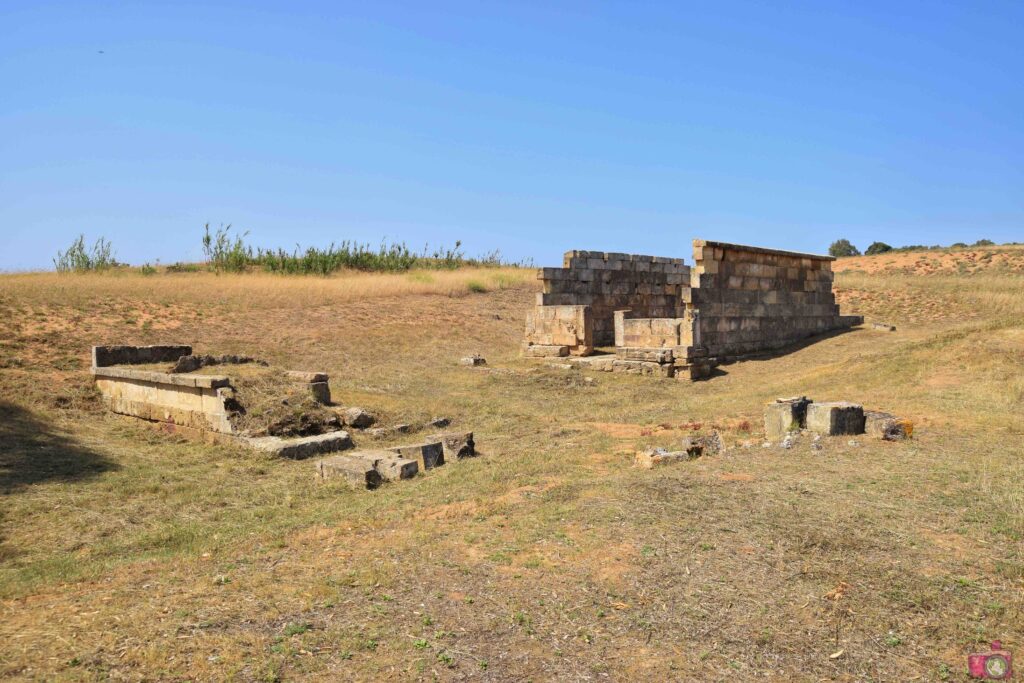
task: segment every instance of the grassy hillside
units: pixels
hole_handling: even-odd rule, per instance
[[[524,317],[537,286],[531,271],[493,269],[313,279],[199,275],[0,276],[0,676],[25,679],[378,680],[965,680],[965,654],[993,638],[1024,647],[1024,276],[995,266],[971,275],[866,266],[878,261],[843,259],[836,289],[845,311],[896,324],[897,333],[855,330],[773,359],[728,365],[714,380],[692,384],[616,375],[583,375],[536,365],[517,357]],[[335,400],[375,411],[385,425],[449,415],[457,428],[473,429],[482,456],[373,493],[316,483],[310,462],[277,461],[239,449],[174,440],[101,410],[86,373],[90,344],[191,342],[199,352],[250,354],[289,368],[327,370]],[[762,446],[761,411],[766,400],[795,394],[856,401],[915,419],[915,440],[898,444],[837,437],[817,452],[805,438],[789,450]],[[642,472],[630,466],[637,447],[675,444],[685,434],[721,430],[729,450],[674,468]],[[484,369],[460,368],[457,358],[477,351],[489,359]]]

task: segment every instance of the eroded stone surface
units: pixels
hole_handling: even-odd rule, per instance
[[[863,434],[865,430],[865,417],[862,405],[846,402],[827,402],[825,403],[812,403],[807,407],[806,426],[808,430],[825,435],[852,435]]]

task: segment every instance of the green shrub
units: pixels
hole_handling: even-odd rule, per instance
[[[115,259],[111,243],[101,236],[93,245],[91,249],[85,248],[84,235],[80,235],[65,251],[58,251],[57,255],[53,260],[57,271],[61,273],[99,271],[109,269],[119,265]]]
[[[839,239],[831,244],[829,248],[829,256],[838,257],[860,256],[860,251],[846,239]]]
[[[865,255],[874,255],[892,251],[893,248],[889,245],[883,242],[875,241],[864,251]]]
[[[441,248],[431,251],[425,245],[422,252],[416,253],[403,243],[390,243],[385,240],[375,249],[368,244],[345,240],[338,244],[332,243],[325,249],[310,246],[304,250],[297,246],[295,250],[253,248],[245,243],[246,232],[233,237],[229,234],[231,226],[223,226],[212,233],[206,223],[202,244],[208,267],[217,272],[243,272],[253,269],[262,269],[268,272],[285,274],[326,275],[345,269],[368,271],[403,272],[413,269],[454,269],[467,266],[492,267],[508,265],[525,266],[527,262],[519,263],[504,262],[497,250],[475,259],[467,257],[461,249],[461,242],[457,241],[452,249]]]

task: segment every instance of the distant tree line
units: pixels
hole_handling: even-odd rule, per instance
[[[971,244],[960,242],[954,243],[948,247],[937,245],[928,246],[924,245],[909,245],[898,247],[893,247],[886,243],[879,241],[872,242],[862,254],[867,255],[872,255],[891,252],[925,251],[947,249],[959,249],[977,247],[994,246],[996,243],[988,239],[980,239]],[[846,238],[836,240],[830,245],[828,253],[834,257],[849,257],[862,255],[861,251]],[[1005,243],[1009,245],[1018,243]]]

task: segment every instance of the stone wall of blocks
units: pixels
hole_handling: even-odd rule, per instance
[[[695,263],[691,273],[691,288],[688,293],[691,308],[698,311],[697,335],[710,356],[729,357],[782,348],[805,338],[850,325],[841,318],[832,290],[833,276],[830,257],[804,254],[700,240],[695,240],[693,248]]]
[[[593,352],[594,344],[593,321],[589,306],[579,305],[552,305],[548,306],[537,306],[527,314],[526,331],[527,344],[543,346],[566,346],[573,355],[586,355]]]
[[[622,347],[655,349],[659,348],[676,349],[680,347],[688,347],[693,345],[693,320],[690,316],[679,318],[633,318],[630,311],[617,311],[615,315],[615,347]]]
[[[537,314],[547,307],[588,306],[592,325],[594,346],[610,346],[614,344],[614,311],[628,308],[636,318],[678,318],[683,316],[690,286],[690,268],[683,264],[683,259],[577,250],[565,254],[562,268],[541,268],[537,276],[543,283],[543,291],[537,295],[537,305],[534,311],[532,329],[527,327],[527,344],[546,344],[540,339],[555,331],[537,322],[546,319],[546,314]]]

